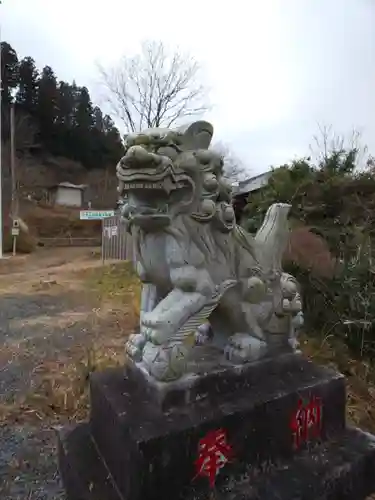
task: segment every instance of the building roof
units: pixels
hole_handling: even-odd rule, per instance
[[[258,189],[259,189],[267,184],[270,177],[273,171],[268,171],[263,173],[262,173],[252,177],[246,180],[238,182],[233,186],[233,195],[236,196],[243,194],[249,193]]]
[[[83,190],[88,187],[85,184],[77,185],[67,182],[62,182],[60,183],[52,186],[48,189],[56,189],[60,187],[72,189],[76,189]]]

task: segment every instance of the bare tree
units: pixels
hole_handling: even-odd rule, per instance
[[[162,127],[169,127],[173,124],[178,124],[183,118],[197,116],[208,110],[207,97],[208,92],[201,79],[201,67],[191,56],[178,52],[170,53],[162,42],[146,41],[142,45],[140,54],[133,56],[124,56],[119,64],[111,68],[106,69],[99,65],[100,80],[106,90],[106,98],[113,111],[123,122],[129,133],[139,131],[145,128]]]
[[[236,182],[244,180],[250,176],[250,172],[245,166],[243,162],[237,157],[233,151],[226,143],[218,142],[212,146],[212,149],[222,156],[224,161],[224,176],[232,182]]]
[[[354,151],[356,152],[356,164],[357,168],[362,169],[368,167],[371,162],[371,157],[368,152],[368,146],[363,144],[360,131],[353,129],[347,136],[341,135],[336,133],[331,125],[324,125],[318,124],[318,133],[313,136],[314,145],[310,145],[310,150],[312,157],[316,160],[318,164],[323,164],[327,162],[332,153],[336,153]]]

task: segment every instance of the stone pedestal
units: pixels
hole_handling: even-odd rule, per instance
[[[342,376],[327,368],[318,367],[297,354],[286,354],[281,357],[238,368],[220,367],[207,375],[191,376],[173,385],[150,384],[142,372],[135,368],[109,370],[91,377],[91,420],[72,429],[62,429],[59,433],[59,457],[61,474],[70,500],[155,500],[159,499],[224,500],[257,499],[264,500],[363,499],[375,489],[375,438],[345,425],[345,384]]]

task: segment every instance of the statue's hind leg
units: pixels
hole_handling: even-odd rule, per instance
[[[246,319],[246,329],[237,332],[229,338],[226,346],[224,352],[226,359],[234,364],[240,364],[251,361],[255,361],[264,356],[267,352],[267,343],[265,338],[265,334],[257,322],[252,310],[250,304],[242,302],[241,307],[243,313]]]
[[[267,343],[246,333],[236,333],[230,337],[224,351],[225,358],[234,364],[241,364],[252,361],[255,361],[263,357],[267,352]]]
[[[226,325],[228,338],[224,347],[224,354],[227,360],[235,364],[241,364],[250,361],[256,360],[263,356],[267,350],[267,345],[264,334],[251,310],[251,304],[242,301],[241,287],[234,287],[226,292],[222,298],[220,303],[220,307],[215,312],[215,324],[221,324]]]

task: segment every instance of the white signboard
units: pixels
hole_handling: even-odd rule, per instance
[[[112,226],[104,228],[105,229],[106,237],[109,238],[113,237],[118,235],[118,227],[116,226]]]
[[[11,233],[12,231],[12,236],[19,236],[19,233],[20,231],[18,227],[13,227]]]
[[[112,210],[81,210],[80,213],[80,219],[83,220],[100,220],[105,218],[114,216],[116,211]]]

